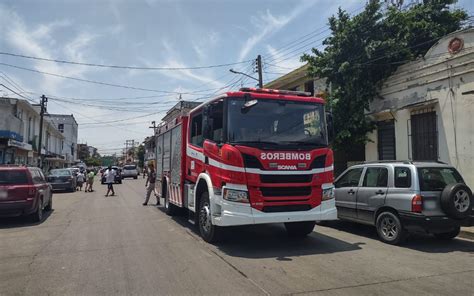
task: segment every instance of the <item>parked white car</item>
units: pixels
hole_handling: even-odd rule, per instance
[[[124,165],[122,171],[122,179],[129,177],[134,177],[132,178],[137,179],[138,175],[138,171],[136,165]]]

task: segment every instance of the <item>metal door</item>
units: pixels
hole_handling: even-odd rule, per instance
[[[358,187],[363,170],[363,168],[354,168],[349,170],[336,180],[335,185],[335,190],[336,204],[339,217],[356,218],[356,195]]]
[[[379,160],[396,160],[396,152],[395,145],[396,147],[395,136],[395,132],[394,119],[389,121],[379,122],[378,125],[378,152]]]
[[[357,219],[365,222],[374,223],[374,215],[377,208],[384,204],[388,188],[388,169],[384,167],[369,167],[365,170],[363,181],[357,192]]]
[[[438,150],[437,121],[436,112],[431,112],[424,113],[418,114],[413,114],[411,117],[411,127],[412,149],[412,156],[413,160],[438,160]]]

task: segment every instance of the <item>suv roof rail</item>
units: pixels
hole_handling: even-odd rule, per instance
[[[290,95],[306,97],[310,97],[312,96],[310,92],[297,91],[281,90],[270,89],[260,88],[253,88],[245,87],[240,89],[241,92],[247,92],[262,93],[271,94]]]
[[[375,161],[367,161],[363,162],[363,164],[367,164],[386,163],[399,163],[408,164],[412,164],[412,162],[408,160],[377,160]]]

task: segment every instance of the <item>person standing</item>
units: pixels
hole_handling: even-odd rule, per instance
[[[113,185],[115,181],[116,172],[112,168],[110,165],[105,173],[106,182],[108,187],[107,192],[105,196],[107,197],[109,195],[110,191],[112,192],[111,196],[114,196],[115,194],[114,190]]]
[[[154,192],[156,179],[156,172],[155,172],[153,164],[150,163],[149,165],[149,169],[148,173],[145,188],[146,186],[146,198],[144,203],[142,204],[145,206],[147,205],[150,198],[151,193]],[[158,196],[156,196],[157,200],[157,204],[155,205],[160,205],[160,200]]]
[[[78,187],[80,192],[81,190],[82,192],[82,188],[85,178],[84,174],[81,172],[80,171],[77,175],[77,184],[76,184],[77,186],[76,191],[77,189]]]
[[[95,174],[93,170],[90,170],[87,175],[87,179],[89,186],[89,192],[93,192],[93,186]]]

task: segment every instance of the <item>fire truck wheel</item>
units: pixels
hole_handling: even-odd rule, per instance
[[[211,243],[217,242],[221,238],[222,232],[222,228],[218,226],[212,224],[210,206],[209,196],[208,192],[203,192],[200,199],[199,210],[199,228],[201,236],[206,242]]]
[[[285,227],[289,236],[292,237],[305,237],[312,232],[315,226],[316,222],[314,221],[306,221],[304,222],[297,222],[285,223]]]

